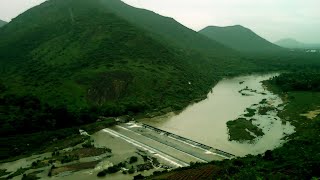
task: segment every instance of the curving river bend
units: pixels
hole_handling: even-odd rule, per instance
[[[265,135],[261,137],[256,138],[253,143],[247,142],[228,141],[228,129],[226,123],[231,120],[234,120],[243,115],[246,108],[257,108],[263,99],[267,99],[268,104],[281,110],[283,102],[280,97],[270,92],[263,87],[261,81],[266,80],[278,75],[278,73],[270,73],[272,74],[240,76],[233,78],[221,80],[212,90],[208,95],[206,99],[198,103],[193,104],[188,107],[179,114],[170,113],[164,116],[143,120],[144,123],[154,126],[159,128],[188,138],[239,156],[243,156],[249,154],[258,154],[263,153],[267,150],[271,150],[279,146],[285,142],[285,136],[294,133],[294,127],[289,123],[283,124],[277,115],[277,111],[268,112],[268,115],[256,115],[252,118],[257,119],[253,124],[261,128]],[[257,92],[244,92],[248,95],[242,95],[239,91],[247,87]]]

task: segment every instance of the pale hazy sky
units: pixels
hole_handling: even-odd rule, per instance
[[[320,43],[320,0],[122,0],[125,2],[136,7],[148,9],[165,16],[169,16],[174,18],[185,26],[195,30],[199,30],[209,25],[225,26],[239,24],[248,27],[263,37],[271,41],[275,41],[282,38],[290,37],[308,43]],[[0,0],[0,19],[8,21],[28,9],[44,1],[45,0]]]

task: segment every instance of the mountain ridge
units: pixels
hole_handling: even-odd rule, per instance
[[[72,110],[91,105],[101,106],[105,104],[127,102],[139,102],[147,107],[154,107],[159,106],[162,98],[161,106],[173,106],[174,99],[186,103],[209,90],[210,84],[214,83],[213,74],[208,74],[209,79],[204,78],[205,71],[213,71],[209,68],[202,68],[210,65],[203,61],[196,61],[190,56],[186,55],[178,49],[154,38],[150,37],[149,33],[120,17],[104,7],[100,0],[78,0],[51,0],[29,10],[15,18],[7,25],[0,30],[0,71],[3,75],[2,80],[13,92],[21,94],[31,92],[47,102],[56,105],[67,104]],[[189,94],[188,96],[179,100],[176,90],[183,94]],[[121,83],[104,90],[102,86],[109,87],[114,80]],[[187,81],[194,82],[192,86],[188,85]],[[100,79],[103,83],[99,84],[95,79]],[[43,20],[44,15],[51,18]],[[105,75],[111,78],[104,79]],[[89,14],[93,20],[89,20]],[[208,89],[204,88],[205,83]],[[199,83],[199,88],[195,86]],[[150,88],[149,84],[154,84]]]
[[[166,17],[145,9],[137,8],[131,6],[119,0],[100,0],[107,7],[112,7],[108,9],[121,17],[134,24],[157,36],[152,36],[155,38],[162,41],[163,39],[169,44],[173,44],[185,50],[196,50],[202,53],[213,55],[218,57],[221,53],[229,52],[225,54],[236,54],[236,52],[232,52],[233,50],[226,46],[220,43],[198,33],[199,32],[194,31],[178,22],[174,19],[170,17]]]
[[[289,38],[283,38],[285,39],[281,39],[275,42],[275,44],[276,44],[282,47],[288,48],[299,49],[309,49],[316,48],[316,49],[320,48],[320,43],[318,44],[310,44],[301,42],[296,40],[297,39]]]
[[[202,34],[225,45],[230,47],[241,52],[250,53],[250,52],[259,53],[278,52],[283,50],[284,49],[280,47],[276,45],[275,45],[263,38],[258,35],[250,29],[240,25],[236,25],[232,26],[221,27],[217,26],[209,26],[199,31]]]

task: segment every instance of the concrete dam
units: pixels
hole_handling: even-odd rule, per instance
[[[216,160],[220,160],[229,159],[236,157],[235,155],[226,152],[192,140],[157,128],[146,124],[135,122],[129,122],[116,125],[116,126],[104,129],[103,131],[111,135],[121,139],[133,145],[138,148],[149,152],[170,163],[175,167],[182,167],[189,166],[191,163],[200,162],[204,163],[209,162]]]

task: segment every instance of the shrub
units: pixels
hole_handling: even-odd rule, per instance
[[[144,176],[140,174],[139,174],[135,176],[134,175],[134,180],[143,180],[144,178]]]
[[[99,177],[103,177],[106,176],[107,173],[106,170],[105,170],[98,172],[97,176]]]
[[[117,172],[120,171],[120,167],[118,166],[111,166],[113,167],[109,167],[107,170],[107,174],[108,173],[112,174]]]
[[[94,144],[93,146],[92,141],[86,141],[83,145],[82,143],[82,147],[85,148],[90,148],[94,147]]]
[[[130,164],[132,164],[138,161],[138,158],[136,156],[132,156],[129,161]]]
[[[131,174],[135,173],[135,170],[132,166],[128,171],[129,174]]]

